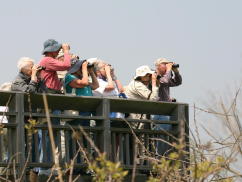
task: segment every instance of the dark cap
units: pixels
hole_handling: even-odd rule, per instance
[[[70,74],[77,72],[81,67],[84,61],[85,63],[86,60],[72,59],[71,62],[71,67],[68,72]]]

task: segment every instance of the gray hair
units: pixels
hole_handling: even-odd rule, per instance
[[[34,64],[34,60],[28,57],[21,57],[18,62],[17,66],[19,71],[20,71],[24,68],[25,68],[30,65],[30,63]]]
[[[100,60],[97,60],[94,64],[94,70],[95,72],[98,71],[104,67],[107,63],[106,63],[102,60],[98,59]]]

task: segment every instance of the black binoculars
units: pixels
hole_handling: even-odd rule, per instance
[[[174,64],[173,63],[172,68],[179,68],[179,64]]]

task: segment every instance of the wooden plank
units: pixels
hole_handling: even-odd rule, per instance
[[[104,128],[102,134],[102,152],[105,152],[108,160],[111,159],[111,137],[110,122],[109,115],[110,113],[109,100],[105,98],[102,103],[101,110],[102,114],[101,114],[104,118],[103,122],[102,124]]]
[[[61,130],[57,130],[59,131],[55,131],[57,136],[57,137],[56,141],[57,139],[56,147],[58,147],[59,159],[60,162],[62,158],[62,151],[61,146],[62,148],[61,143]]]
[[[157,130],[143,129],[136,129],[132,130],[136,133],[143,134],[158,134],[167,135],[167,132],[165,132],[161,130]],[[132,131],[128,128],[111,128],[111,131],[114,132],[130,133],[132,133]],[[177,134],[177,132],[171,131],[168,132],[173,135],[176,134]]]
[[[74,159],[75,154],[76,156],[77,150],[77,146],[76,139],[74,138],[72,138],[72,158],[70,159]],[[76,161],[73,163],[77,163],[77,158],[73,161]]]
[[[46,150],[47,146],[46,145],[47,131],[45,130],[40,131],[42,132],[42,138],[41,140],[42,142],[41,146],[42,150],[43,160],[42,162],[46,162],[47,160],[47,155],[46,157],[47,151]]]
[[[153,114],[157,114],[168,115],[176,108],[177,104],[178,103],[168,102],[159,102],[143,100],[121,99],[109,99],[110,101],[110,108],[111,106],[110,112],[114,112],[131,113],[129,112],[136,113]],[[142,104],[142,107],[138,107],[136,106],[141,106]]]
[[[124,141],[125,145],[125,156],[126,158],[125,163],[126,165],[130,165],[131,164],[130,161],[130,134],[124,134],[125,136],[125,143]]]
[[[90,97],[84,96],[86,97],[76,96],[65,95],[55,94],[47,94],[46,97],[47,95],[48,104],[50,109],[70,110],[79,110],[81,107],[82,111],[95,111],[98,106],[102,101],[102,98]],[[42,95],[40,94],[31,94],[31,98],[32,106],[35,107],[44,108],[43,99]],[[27,99],[25,101],[27,104]]]
[[[38,132],[33,135],[34,148],[35,154],[34,152],[35,157],[35,161],[33,162],[38,162],[40,157],[39,144],[39,139]]]
[[[3,134],[0,134],[0,162],[4,161],[3,160],[4,150],[3,151],[4,146],[3,139]]]
[[[65,162],[70,162],[70,153],[69,152],[70,148],[69,144],[70,138],[70,131],[64,131],[65,135],[64,133],[65,141]]]
[[[117,162],[119,157],[117,156],[119,148],[117,145],[117,141],[116,134],[115,132],[112,132],[111,138],[112,136],[111,143],[112,141],[111,147],[112,145],[112,160],[115,162]]]
[[[86,149],[88,145],[90,146],[89,142],[87,142],[86,138],[80,133],[79,143],[84,150],[85,152],[86,150]],[[80,163],[83,163],[84,161],[84,156],[83,152],[80,151],[79,153],[81,153],[77,156],[80,158]],[[79,144],[77,150],[79,150],[79,146],[80,148]],[[89,154],[87,149],[87,156]],[[87,146],[85,146],[86,144]]]
[[[118,134],[118,138],[119,144],[118,143],[119,147],[119,161],[122,163],[120,164],[124,164],[124,151],[123,138],[123,134],[121,133]]]

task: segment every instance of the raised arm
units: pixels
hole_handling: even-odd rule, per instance
[[[46,67],[46,71],[64,71],[70,68],[71,64],[70,62],[71,58],[70,53],[69,55],[70,46],[68,44],[64,44],[63,43],[62,48],[64,52],[64,61],[60,61],[56,59],[49,57],[47,57],[48,61],[46,61],[46,65],[41,65]]]
[[[112,80],[114,81],[119,92],[119,93],[123,93],[124,91],[123,85],[122,84],[120,80],[118,80],[114,72],[114,70],[111,71]]]
[[[99,83],[93,69],[93,68],[94,67],[90,68],[88,72],[89,72],[90,76],[91,76],[92,82],[89,82],[90,87],[91,85],[92,90],[94,90],[98,88],[99,87]]]
[[[165,66],[167,66],[167,70],[165,74],[159,79],[160,84],[164,86],[168,86],[171,87],[180,85],[182,82],[182,78],[177,68],[172,68],[172,65],[175,63],[170,63]],[[175,76],[176,77],[172,78],[172,71],[174,72]]]
[[[107,80],[108,83],[105,89],[105,91],[111,91],[115,89],[115,86],[112,79],[111,70],[111,66],[109,65],[105,65],[105,68]]]
[[[89,63],[85,62],[82,64],[82,79],[75,79],[69,83],[70,86],[74,88],[82,88],[89,85],[88,78],[87,64]]]

